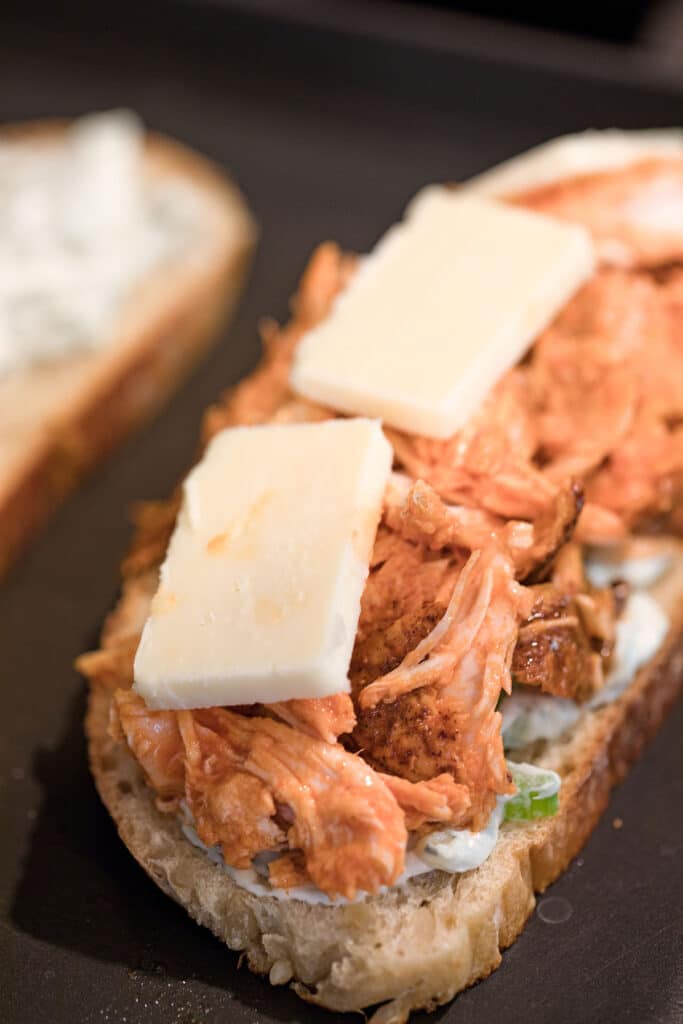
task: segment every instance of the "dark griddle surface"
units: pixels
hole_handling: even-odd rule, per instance
[[[427,181],[462,177],[547,137],[592,125],[638,127],[682,123],[683,95],[619,75],[611,83],[604,68],[550,71],[553,52],[527,54],[535,70],[468,50],[466,33],[449,47],[410,46],[403,36],[348,34],[215,7],[90,5],[98,13],[50,15],[4,13],[0,37],[0,120],[75,114],[98,108],[130,104],[155,128],[170,132],[228,166],[243,186],[262,226],[261,244],[240,314],[223,343],[162,416],[123,450],[65,508],[0,591],[0,674],[3,700],[2,785],[0,1019],[16,1024],[119,1024],[322,1022],[334,1019],[254,977],[231,954],[155,888],[121,845],[88,777],[82,733],[83,686],[70,667],[75,654],[95,644],[99,623],[116,596],[117,565],[130,537],[124,511],[135,498],[164,496],[192,458],[201,411],[221,389],[240,378],[258,358],[255,324],[263,313],[285,318],[288,299],[312,246],[326,237],[361,250],[369,246],[417,188]],[[583,854],[550,892],[572,905],[567,922],[551,926],[535,915],[497,973],[430,1018],[454,1023],[669,1024],[683,1020],[682,939],[683,763],[681,706],[620,790]]]

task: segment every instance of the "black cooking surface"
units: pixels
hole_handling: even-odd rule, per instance
[[[528,51],[530,68],[468,50],[466,34],[432,49],[376,35],[347,34],[209,6],[115,5],[68,13],[4,13],[0,37],[0,120],[70,114],[130,104],[155,128],[170,132],[229,167],[246,191],[262,228],[261,244],[239,316],[219,348],[159,419],[121,451],[65,508],[0,590],[0,671],[4,716],[0,754],[2,768],[0,1019],[17,1024],[52,1022],[183,1024],[321,1022],[334,1019],[237,967],[237,959],[154,887],[122,846],[88,776],[82,732],[83,686],[70,666],[76,653],[95,645],[99,624],[116,595],[117,566],[130,536],[124,510],[135,498],[164,496],[190,462],[203,406],[252,367],[259,355],[255,324],[264,313],[285,318],[288,297],[312,247],[326,237],[361,250],[369,247],[418,187],[429,180],[457,179],[552,135],[589,126],[641,127],[682,123],[683,95],[621,74],[612,82],[602,66],[553,72],[552,50]],[[683,710],[680,706],[615,798],[582,855],[546,897],[566,902],[542,906],[495,975],[428,1019],[453,1022],[673,1024],[683,1020],[683,884],[679,862],[683,849]]]

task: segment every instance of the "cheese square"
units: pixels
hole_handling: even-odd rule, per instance
[[[299,345],[291,374],[291,386],[300,394],[345,412],[378,417],[406,432],[446,439],[464,425],[499,379],[521,358],[527,348],[595,269],[595,252],[589,233],[583,228],[491,200],[459,196],[457,191],[434,185],[420,193],[408,208],[404,221],[392,227],[362,264],[350,286],[337,299],[328,317],[304,336]]]
[[[272,425],[225,429],[212,440],[202,460],[186,478],[181,510],[160,575],[160,582],[134,661],[134,688],[151,708],[193,708],[321,697],[349,690],[348,670],[360,612],[360,603],[392,461],[392,451],[377,420],[349,419],[310,424]]]

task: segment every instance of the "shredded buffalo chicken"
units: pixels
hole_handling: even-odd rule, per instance
[[[683,224],[672,225],[661,213],[668,202],[680,213],[683,196],[683,163],[648,161],[634,170],[579,178],[516,199],[532,208],[584,223],[592,230],[605,257],[600,269],[537,341],[526,359],[502,379],[478,415],[451,440],[437,441],[387,430],[396,459],[371,560],[350,671],[351,693],[318,700],[292,700],[264,706],[175,712],[150,710],[130,688],[137,635],[105,635],[102,650],[81,658],[81,667],[94,683],[112,690],[111,734],[127,742],[164,810],[175,813],[185,800],[203,843],[219,846],[227,863],[243,868],[265,853],[272,885],[286,887],[312,882],[329,895],[350,897],[394,883],[403,869],[408,834],[445,824],[480,829],[499,795],[511,792],[500,734],[499,698],[514,683],[583,702],[601,687],[612,653],[620,592],[593,589],[582,574],[581,543],[622,543],[636,532],[680,531],[683,484]],[[203,441],[229,425],[325,419],[335,413],[291,394],[287,383],[292,356],[301,334],[324,317],[355,271],[356,261],[328,243],[317,250],[303,278],[288,326],[263,326],[264,358],[256,371],[206,414]],[[169,502],[144,506],[137,512],[138,534],[123,571],[142,608],[151,595],[178,508],[178,495]]]

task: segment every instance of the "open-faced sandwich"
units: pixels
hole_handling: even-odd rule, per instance
[[[375,1007],[375,1024],[404,1021],[414,1007],[434,1008],[495,968],[546,888],[580,849],[607,804],[609,793],[661,721],[683,678],[683,365],[683,141],[676,133],[593,133],[552,143],[459,188],[429,187],[368,256],[359,259],[328,243],[317,250],[301,282],[287,327],[267,326],[262,365],[205,415],[202,458],[170,502],[143,506],[133,547],[123,566],[123,594],[102,633],[101,648],[78,661],[91,686],[87,721],[91,766],[100,792],[132,854],[160,886],[275,984],[292,982],[302,997],[338,1011]]]
[[[240,291],[254,239],[254,226],[238,188],[210,161],[172,140],[144,132],[135,114],[121,111],[86,116],[75,122],[33,122],[0,128],[0,576],[83,474],[163,402],[217,337]]]

